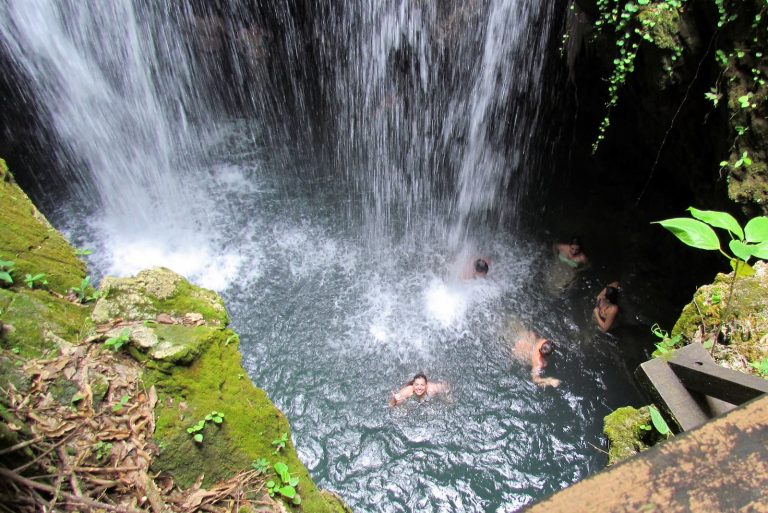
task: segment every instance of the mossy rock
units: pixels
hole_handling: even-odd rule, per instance
[[[699,341],[705,344],[714,341],[713,356],[718,363],[730,368],[747,372],[754,372],[748,362],[758,362],[768,357],[768,263],[760,261],[754,264],[755,276],[741,277],[735,280],[730,309],[727,306],[733,274],[718,274],[712,284],[700,287],[695,293],[692,302],[685,306],[672,331],[672,336],[680,334],[686,342]]]
[[[0,338],[0,343],[5,349],[18,348],[22,356],[34,357],[43,355],[51,351],[58,350],[59,345],[58,340],[62,339],[69,343],[78,343],[83,332],[87,327],[90,308],[75,304],[64,299],[58,298],[43,290],[20,289],[16,290],[0,289],[0,306],[2,323],[11,327]]]
[[[651,426],[651,416],[647,406],[639,409],[628,406],[617,409],[605,417],[603,432],[609,442],[608,465],[611,465],[645,450],[654,444],[656,440],[649,440],[649,431],[640,426]]]
[[[188,313],[198,313],[202,315],[205,322],[217,326],[227,326],[229,320],[223,300],[215,292],[192,285],[181,276],[168,269],[159,267],[143,271],[133,278],[121,278],[107,277],[102,280],[100,289],[102,297],[97,301],[93,314],[93,319],[96,324],[101,324],[115,318],[121,318],[128,321],[155,319],[158,314],[167,314],[171,316],[182,316]]]
[[[291,442],[275,456],[272,441],[291,431],[287,419],[271,402],[265,392],[252,384],[241,365],[237,336],[229,329],[209,329],[208,333],[210,337],[201,356],[188,366],[168,366],[149,361],[144,377],[146,386],[155,385],[158,394],[157,421],[155,440],[162,450],[151,466],[155,472],[169,472],[180,486],[191,486],[202,474],[204,487],[222,479],[226,479],[247,468],[255,459],[266,458],[272,465],[279,461],[287,464],[292,474],[300,479],[298,490],[302,498],[301,510],[311,512],[348,512],[345,505],[333,495],[323,495],[312,481],[305,467],[298,458]],[[224,413],[224,421],[220,424],[206,422],[201,443],[195,442],[187,429],[214,411]]]
[[[79,285],[86,274],[85,264],[77,257],[74,249],[60,233],[51,226],[26,195],[15,183],[4,161],[0,158],[0,221],[0,260],[11,261],[15,264],[13,274],[15,288],[22,287],[25,274],[45,273],[49,288],[64,295],[69,288]]]

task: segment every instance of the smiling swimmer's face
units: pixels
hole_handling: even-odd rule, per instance
[[[426,393],[427,385],[427,381],[421,377],[414,380],[413,385],[414,394],[418,397],[422,397]]]

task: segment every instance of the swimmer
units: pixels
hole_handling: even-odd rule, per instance
[[[568,244],[562,243],[557,243],[553,245],[553,249],[557,255],[559,260],[570,267],[574,269],[588,265],[588,257],[582,252],[581,242],[579,237],[574,237]]]
[[[461,274],[461,280],[467,280],[486,277],[489,270],[490,260],[484,257],[478,257],[475,259],[467,263],[464,268]]]
[[[439,382],[428,382],[427,377],[423,374],[419,373],[411,380],[397,393],[393,393],[388,402],[389,406],[393,407],[404,402],[409,398],[413,396],[420,401],[427,400],[436,395],[442,393],[449,393],[450,387],[447,383]]]
[[[531,362],[531,378],[534,383],[543,388],[548,386],[557,387],[562,382],[558,379],[549,377],[542,377],[541,374],[547,365],[547,359],[554,351],[556,347],[554,342],[540,336],[534,332],[529,330],[525,330],[520,335],[515,344],[515,357],[525,363]]]
[[[597,296],[597,302],[593,312],[593,316],[602,332],[606,332],[613,327],[619,311],[618,301],[619,289],[619,283],[615,281],[606,286]]]

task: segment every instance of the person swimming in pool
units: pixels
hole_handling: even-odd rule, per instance
[[[599,329],[603,332],[608,332],[613,326],[619,312],[618,300],[619,292],[619,283],[615,281],[606,286],[597,296],[597,302],[593,312],[593,316],[598,325]]]
[[[552,246],[557,255],[559,260],[563,263],[574,269],[586,266],[588,263],[588,259],[582,250],[581,241],[579,237],[573,237],[569,243],[557,243]]]
[[[561,382],[560,380],[552,377],[542,377],[541,374],[546,366],[548,357],[552,355],[556,348],[555,343],[550,340],[540,336],[532,330],[525,330],[518,335],[514,350],[514,354],[517,359],[524,363],[530,363],[531,367],[531,379],[537,385],[543,388],[548,386],[557,387]]]
[[[427,378],[424,374],[419,373],[412,379],[399,391],[392,394],[388,402],[389,406],[393,407],[406,401],[413,396],[419,401],[423,401],[442,393],[449,393],[450,387],[447,383],[441,382],[428,382]]]

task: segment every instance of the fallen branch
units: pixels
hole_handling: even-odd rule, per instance
[[[10,447],[0,450],[0,456],[5,455],[5,454],[19,450],[30,445],[38,442],[44,439],[43,435],[38,437],[18,443]]]

